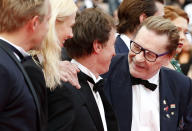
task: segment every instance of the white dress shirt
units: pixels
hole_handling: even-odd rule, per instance
[[[29,56],[29,53],[28,53],[22,48],[14,44],[2,37],[0,37],[0,39],[6,42],[14,47],[25,57],[25,56]],[[16,53],[13,54],[16,56],[19,61],[21,61],[19,57]]]
[[[107,131],[107,126],[106,122],[104,109],[103,105],[99,92],[97,92],[93,91],[93,84],[88,81],[90,87],[96,102],[98,107],[99,111],[102,121],[104,129],[104,131]],[[103,79],[99,76],[97,79],[95,76],[91,71],[84,66],[80,64],[80,63],[73,59],[72,58],[71,63],[72,63],[76,64],[81,71],[92,78],[96,84],[99,80]]]
[[[125,43],[129,50],[130,50],[130,43],[131,39],[126,35],[125,34],[121,34],[120,37]]]
[[[132,124],[131,131],[160,131],[160,112],[159,93],[159,70],[158,73],[154,76],[152,78],[148,79],[149,82],[157,85],[157,88],[153,91],[152,91],[149,89],[140,84],[138,85],[133,85],[132,88],[133,99],[132,114]]]

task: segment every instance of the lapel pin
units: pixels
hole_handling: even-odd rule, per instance
[[[167,112],[169,108],[168,106],[164,108],[164,112],[165,110]]]
[[[163,100],[163,104],[166,105],[166,100]]]
[[[170,107],[171,108],[176,108],[175,104],[171,104]]]
[[[171,112],[171,115],[174,115],[174,112]]]
[[[167,116],[165,117],[170,118],[170,115],[168,114],[165,115]]]

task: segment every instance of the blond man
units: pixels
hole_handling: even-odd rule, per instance
[[[32,49],[39,48],[41,43],[45,36],[47,32],[48,28],[48,21],[50,14],[50,5],[48,0],[26,0],[28,1],[19,0],[15,1],[11,0],[0,0],[0,6],[1,10],[0,17],[0,130],[5,131],[11,130],[26,131],[36,131],[42,130],[40,127],[40,111],[39,102],[37,96],[33,87],[21,64],[27,55],[28,57],[27,51]]]

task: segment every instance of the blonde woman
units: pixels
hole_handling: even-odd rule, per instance
[[[35,50],[37,51],[32,51],[32,55],[34,54],[38,60],[35,60],[36,64],[35,64],[33,60],[26,60],[23,64],[23,65],[29,76],[34,87],[36,92],[37,92],[38,96],[37,96],[40,104],[41,118],[41,128],[42,130],[46,130],[47,124],[47,98],[46,87],[53,89],[59,85],[60,83],[60,78],[64,81],[68,81],[70,82],[77,87],[78,87],[80,86],[74,84],[75,82],[78,83],[77,81],[76,74],[78,70],[78,68],[70,63],[65,61],[61,62],[60,60],[61,50],[61,46],[64,41],[69,38],[73,37],[72,31],[72,27],[75,22],[75,19],[77,8],[73,0],[50,0],[51,10],[51,14],[49,19],[47,19],[49,23],[49,28],[48,33],[42,44],[42,48]]]
[[[58,85],[60,84],[60,79],[71,82],[73,85],[79,87],[76,77],[76,73],[79,69],[74,65],[67,61],[63,61],[63,62],[60,61],[61,53],[61,48],[66,39],[73,37],[72,31],[72,27],[75,22],[75,19],[77,8],[73,0],[50,0],[52,12],[51,13],[51,17],[49,21],[49,30],[46,38],[44,41],[42,49],[39,53],[43,54],[42,63],[46,82],[46,86],[51,89],[53,89]]]

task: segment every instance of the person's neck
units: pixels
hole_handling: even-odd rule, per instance
[[[96,66],[97,68],[97,64],[95,58],[94,60],[92,56],[88,56],[90,57],[84,57],[76,59],[76,61],[80,63],[80,64],[84,66],[88,69],[94,74],[96,78],[98,78],[100,74],[98,73],[96,69],[97,69]]]
[[[165,67],[169,68],[170,69],[175,70],[175,69],[171,63],[170,61]]]
[[[25,33],[17,32],[13,32],[9,33],[0,33],[0,37],[4,38],[5,39],[13,44],[22,48],[26,51],[29,51],[30,49],[28,37],[26,37]]]

